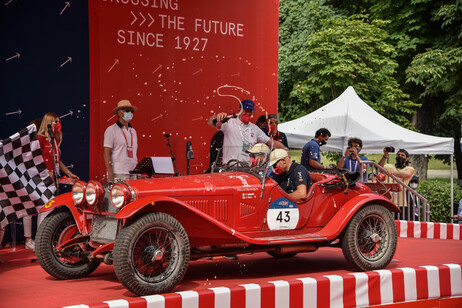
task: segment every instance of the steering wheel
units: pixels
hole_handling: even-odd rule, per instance
[[[240,161],[236,159],[232,159],[230,160],[226,163],[225,168],[229,168],[233,167],[238,166],[240,165]]]
[[[228,170],[232,168],[247,167],[249,167],[249,163],[244,161],[240,161],[236,159],[231,159],[231,160],[227,162],[227,164],[223,167]]]

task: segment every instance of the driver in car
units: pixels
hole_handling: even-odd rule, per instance
[[[294,198],[302,199],[306,197],[308,191],[312,184],[311,176],[305,167],[291,160],[287,150],[281,149],[276,149],[271,152],[269,165],[273,166],[273,170],[278,176],[277,182],[285,192]]]

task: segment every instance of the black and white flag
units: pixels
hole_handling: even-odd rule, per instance
[[[0,227],[4,227],[8,224],[15,221],[20,218],[38,213],[42,206],[52,199],[56,190],[54,183],[47,170],[43,159],[38,139],[35,125],[31,125],[26,128],[4,140],[0,144]]]

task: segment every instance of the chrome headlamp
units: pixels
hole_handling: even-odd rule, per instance
[[[129,189],[125,184],[121,183],[118,183],[114,184],[110,192],[110,196],[111,202],[113,206],[120,209],[131,201],[131,193]]]
[[[85,201],[85,195],[86,187],[86,183],[82,181],[76,181],[73,186],[72,189],[72,197],[75,205],[82,205]]]
[[[104,196],[104,189],[100,182],[91,180],[87,185],[85,194],[85,198],[87,202],[90,206],[93,206],[97,204],[101,201]]]

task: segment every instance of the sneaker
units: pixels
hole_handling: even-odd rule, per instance
[[[26,240],[25,247],[25,248],[31,250],[35,251],[35,244],[33,240],[31,239],[27,241]]]

